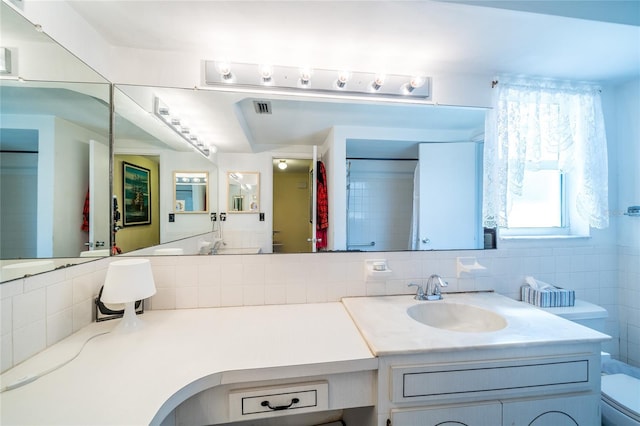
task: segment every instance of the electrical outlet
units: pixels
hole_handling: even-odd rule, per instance
[[[259,215],[259,221],[265,221],[265,214],[264,212],[260,212]]]
[[[220,215],[220,220],[224,222],[225,220],[226,222],[226,214],[225,212],[221,212]]]
[[[217,214],[214,212],[213,211],[210,215],[211,221],[214,222],[217,220]]]
[[[171,222],[175,222],[175,214],[173,213],[169,213],[168,221]]]

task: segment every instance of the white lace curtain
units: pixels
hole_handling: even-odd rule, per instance
[[[588,221],[591,227],[604,228],[608,227],[608,183],[607,146],[599,87],[590,84],[548,80],[513,78],[502,76],[494,89],[492,110],[488,112],[485,127],[483,197],[483,219],[485,227],[508,226],[507,219],[510,207],[508,195],[521,195],[525,167],[534,168],[549,156],[555,156],[560,169],[568,173],[571,179],[576,181],[577,195],[572,199],[579,214]]]

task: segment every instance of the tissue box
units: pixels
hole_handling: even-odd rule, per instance
[[[553,289],[537,290],[528,285],[521,286],[521,301],[540,307],[565,307],[574,306],[575,302],[575,293],[573,290],[569,290],[557,287]]]

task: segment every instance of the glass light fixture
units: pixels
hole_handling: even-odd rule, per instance
[[[278,168],[282,170],[285,170],[288,166],[286,162],[287,161],[283,159],[279,161]]]
[[[347,71],[343,71],[339,73],[338,78],[336,82],[337,87],[340,88],[344,88],[346,85],[348,81],[349,77],[349,73]]]
[[[302,68],[300,72],[300,85],[305,88],[309,86],[310,84],[311,73],[310,69],[306,68]]]
[[[377,74],[371,86],[374,91],[376,91],[380,89],[384,83],[385,79],[385,76],[381,74]]]
[[[227,62],[218,62],[217,64],[216,62],[216,67],[223,81],[231,82],[229,81],[232,80],[233,76],[231,72],[231,67],[229,63]]]
[[[411,93],[412,92],[416,89],[423,86],[425,83],[425,78],[417,76],[414,76],[410,81],[410,82],[405,85],[404,89],[407,94]]]
[[[269,65],[262,65],[260,68],[260,74],[262,81],[263,84],[268,84],[272,82],[273,70],[273,68]]]

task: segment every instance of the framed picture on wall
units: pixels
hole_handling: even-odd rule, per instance
[[[123,213],[123,226],[144,225],[151,224],[151,212],[150,208],[151,204],[150,195],[150,170],[124,161],[123,166],[123,196],[124,200]]]

